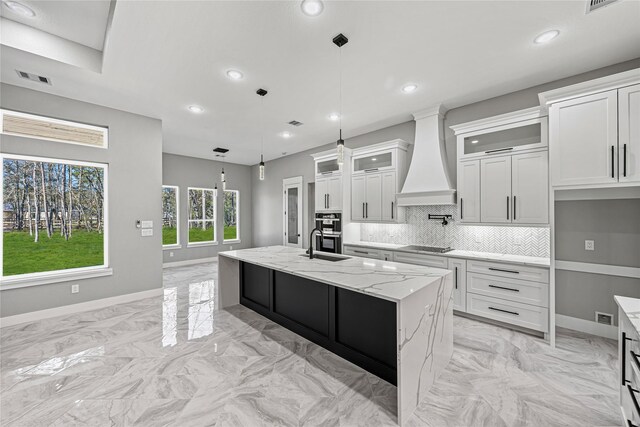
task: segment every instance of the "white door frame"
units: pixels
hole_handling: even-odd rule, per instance
[[[283,179],[283,230],[282,228],[283,245],[302,248],[303,246],[303,232],[304,210],[303,183],[303,176],[292,177]],[[297,245],[288,244],[286,235],[287,227],[287,220],[288,216],[287,209],[287,189],[292,187],[298,187],[298,233],[300,237]]]

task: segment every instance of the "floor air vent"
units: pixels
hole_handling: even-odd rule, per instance
[[[49,78],[18,70],[16,70],[16,71],[20,78],[26,79],[37,82],[51,85],[51,81]]]
[[[586,13],[589,13],[602,8],[618,1],[620,0],[588,0],[587,5],[587,9]]]
[[[613,315],[611,314],[596,312],[596,322],[602,324],[608,325],[612,325],[613,317]]]

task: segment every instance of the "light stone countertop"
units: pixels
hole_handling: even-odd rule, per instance
[[[640,336],[640,299],[628,297],[620,296],[614,296],[614,299],[619,307],[625,313],[632,324]]]
[[[318,259],[310,260],[303,249],[280,246],[264,247],[220,252],[219,255],[291,274],[301,277],[397,302],[432,284],[438,285],[447,274],[452,274],[449,270],[349,256],[348,259],[335,262]],[[322,252],[323,255],[332,255]]]
[[[357,242],[346,242],[342,245],[355,246],[364,248],[379,249],[384,249],[402,252],[448,257],[480,260],[487,261],[495,261],[512,264],[548,268],[550,267],[550,258],[507,254],[492,253],[461,250],[454,250],[444,253],[438,253],[407,249],[402,248],[406,245],[359,241]]]

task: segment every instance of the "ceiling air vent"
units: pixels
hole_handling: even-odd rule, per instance
[[[217,153],[221,153],[223,154],[228,152],[229,150],[229,149],[218,147],[214,149],[213,148],[213,152]]]
[[[287,123],[289,124],[296,127],[303,125],[303,123],[295,120],[293,120]]]
[[[51,81],[49,78],[30,73],[24,72],[25,71],[16,70],[16,71],[20,78],[26,79],[37,82],[51,85]]]
[[[618,1],[619,0],[588,0],[587,5],[587,9],[586,13],[589,13],[607,6]]]

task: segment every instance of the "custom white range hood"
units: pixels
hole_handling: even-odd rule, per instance
[[[409,206],[455,204],[455,190],[452,185],[447,168],[443,120],[444,109],[439,104],[438,106],[413,114],[416,124],[414,149],[407,177],[401,192],[397,196],[398,206]]]

